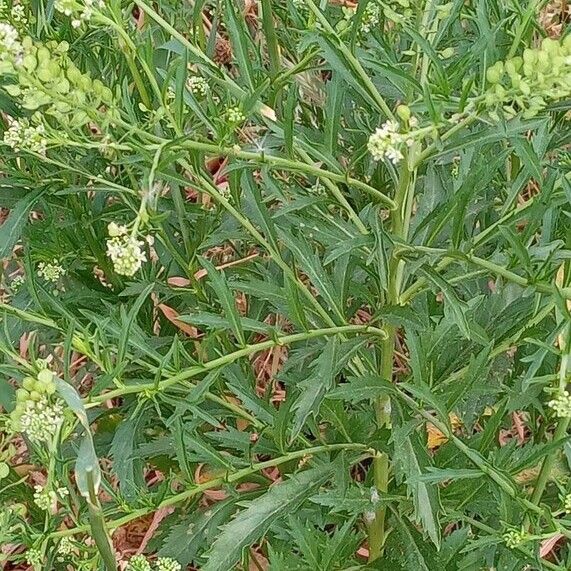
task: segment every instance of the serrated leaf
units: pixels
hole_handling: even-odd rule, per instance
[[[332,337],[327,342],[320,356],[316,359],[312,365],[312,371],[308,379],[307,379],[298,384],[302,390],[301,394],[296,400],[292,408],[294,415],[294,420],[290,438],[291,442],[298,436],[310,414],[318,412],[320,403],[329,389],[333,386],[337,356],[338,341],[336,337]]]
[[[223,273],[215,268],[206,258],[200,258],[201,265],[207,272],[210,285],[212,286],[224,311],[225,316],[231,323],[233,332],[241,345],[245,345],[245,338],[240,316],[237,309],[235,299],[227,283]]]
[[[465,303],[458,298],[452,286],[445,281],[437,272],[427,265],[423,265],[419,270],[425,277],[443,293],[448,306],[451,310],[453,318],[463,335],[468,339],[471,337],[470,330],[466,316],[467,307]]]
[[[376,375],[365,375],[363,376],[350,378],[347,383],[343,383],[327,394],[326,399],[343,400],[355,403],[365,400],[369,400],[385,394],[393,389],[392,384]]]
[[[274,522],[285,515],[292,513],[322,485],[327,482],[333,473],[331,464],[308,470],[295,475],[285,482],[271,487],[264,495],[259,497],[247,508],[239,513],[230,523],[223,527],[207,556],[206,564],[202,567],[202,571],[229,571],[235,568],[235,564],[240,560],[243,549],[253,544],[266,534]]]
[[[422,524],[422,529],[437,547],[440,543],[440,528],[438,520],[439,503],[438,490],[434,485],[420,481],[420,477],[431,463],[427,452],[420,440],[414,421],[404,421],[399,405],[394,405],[393,412],[395,419],[393,423],[392,438],[394,445],[394,465],[398,480],[406,482],[408,492],[412,496],[415,510],[415,519]]]

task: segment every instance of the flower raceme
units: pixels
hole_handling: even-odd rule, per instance
[[[16,391],[16,406],[10,415],[13,431],[23,432],[32,441],[38,443],[44,442],[48,444],[57,433],[63,421],[63,402],[53,396],[56,389],[52,371],[43,368],[36,377],[26,377],[23,382],[23,386]]]
[[[504,61],[498,61],[487,70],[486,77],[490,85],[485,95],[485,104],[489,107],[501,107],[506,115],[513,116],[522,110],[524,118],[530,118],[538,114],[551,102],[571,96],[571,34],[560,42],[550,38],[545,38],[538,49],[526,48],[521,56],[514,57]]]
[[[116,273],[125,276],[133,276],[141,267],[143,262],[147,261],[145,252],[143,251],[144,241],[138,240],[136,236],[128,234],[127,227],[111,223],[108,227],[108,232],[110,237],[107,241],[107,254],[111,260]]]

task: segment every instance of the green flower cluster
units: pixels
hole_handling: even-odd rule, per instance
[[[53,398],[56,389],[53,373],[46,368],[41,369],[36,377],[26,377],[23,381],[23,386],[16,391],[16,406],[10,416],[13,431],[24,432],[33,442],[50,442],[52,438],[57,432],[63,421],[63,407],[60,400]]]
[[[17,97],[22,107],[29,110],[41,110],[45,114],[55,117],[59,122],[72,128],[81,127],[91,120],[89,112],[102,106],[107,107],[106,121],[112,122],[115,115],[112,91],[98,79],[92,79],[88,73],[82,73],[68,56],[69,43],[51,41],[44,44],[37,42],[27,36],[20,40],[18,33],[10,24],[0,23],[0,76],[7,76],[14,82],[4,85],[4,89],[13,97]]]
[[[528,535],[525,531],[513,529],[509,530],[503,534],[502,538],[504,542],[508,548],[513,549],[519,546],[523,543],[528,539]]]
[[[147,559],[142,555],[135,555],[130,559],[127,567],[127,571],[152,571],[153,568]],[[166,557],[159,557],[156,562],[156,571],[181,571],[181,565],[174,559]]]
[[[485,95],[485,104],[491,108],[502,108],[506,116],[514,116],[521,111],[524,118],[534,117],[551,102],[571,96],[571,34],[561,41],[545,38],[538,49],[526,48],[523,55],[497,62],[487,70],[486,78],[490,85]]]

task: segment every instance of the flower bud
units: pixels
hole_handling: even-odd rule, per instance
[[[397,107],[396,112],[397,116],[404,122],[408,122],[411,116],[411,112],[409,107],[406,105],[401,104]]]

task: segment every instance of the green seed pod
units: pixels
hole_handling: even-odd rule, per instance
[[[45,389],[46,394],[51,395],[55,393],[56,391],[56,387],[55,383],[53,383],[45,385]]]
[[[528,48],[526,48],[523,53],[523,60],[525,64],[532,65],[537,61],[537,54],[535,50]]]
[[[69,49],[69,43],[66,41],[62,41],[57,45],[56,50],[58,53],[63,54],[67,53]]]
[[[40,46],[42,47],[39,47],[37,53],[37,57],[39,62],[42,63],[49,61],[51,58],[51,54],[49,50],[44,46]]]
[[[58,79],[62,73],[62,72],[61,68],[58,62],[54,60],[51,60],[48,65],[48,69],[51,79],[54,80]]]
[[[37,378],[37,380],[42,383],[47,384],[52,383],[54,375],[53,372],[48,369],[43,369],[38,373]]]
[[[486,92],[485,97],[485,103],[487,107],[494,106],[497,102],[497,100],[492,90]]]
[[[35,70],[38,64],[36,57],[32,55],[28,54],[29,55],[24,56],[23,61],[24,68],[29,72],[31,72]]]
[[[495,91],[496,97],[500,100],[498,101],[503,101],[505,97],[506,93],[505,89],[502,85],[498,84],[497,83],[495,87]]]
[[[514,60],[508,60],[505,64],[505,70],[510,77],[517,75],[517,72],[516,67],[513,61]]]
[[[36,381],[34,387],[34,391],[38,392],[38,393],[42,394],[46,392],[45,390],[48,385],[39,381]]]
[[[519,72],[522,68],[523,62],[523,58],[520,56],[515,56],[510,60],[513,64],[517,72],[518,71]]]
[[[82,77],[82,75],[79,69],[75,66],[74,65],[70,65],[66,71],[67,79],[68,77],[69,81],[75,84],[78,84]]]
[[[37,401],[39,401],[41,398],[41,394],[38,392],[34,390],[32,391],[31,391],[29,396],[30,400]]]
[[[55,91],[61,94],[65,94],[69,92],[70,88],[70,82],[65,78],[61,78],[59,82],[55,85]]]
[[[103,101],[107,103],[111,103],[113,100],[113,95],[112,91],[108,87],[104,86],[101,93],[101,97]]]
[[[34,385],[36,381],[36,379],[32,377],[25,377],[22,383],[24,388],[28,390],[33,390]]]
[[[44,62],[40,62],[40,64],[37,70],[37,75],[41,82],[48,82],[52,80],[52,78],[48,65]]]
[[[399,118],[404,122],[408,122],[410,120],[411,114],[410,108],[406,105],[399,105],[396,110],[396,113]]]
[[[496,63],[495,65],[487,69],[486,74],[487,81],[490,83],[495,84],[499,83],[503,72],[503,67],[498,67]]]
[[[17,402],[24,402],[28,400],[30,394],[27,390],[23,388],[19,388],[16,392],[16,398]]]
[[[102,83],[99,79],[95,79],[92,83],[92,90],[96,96],[101,96],[101,92],[103,87],[104,87]]]
[[[29,36],[25,36],[22,41],[22,45],[23,47],[26,51],[30,50],[33,46],[33,39]]]
[[[543,51],[539,51],[541,52],[538,52],[538,58],[537,62],[538,68],[541,71],[546,71],[550,66],[550,57],[548,53]]]
[[[443,59],[447,59],[453,56],[455,52],[454,48],[450,47],[443,49],[442,52],[440,54]]]
[[[78,86],[84,91],[90,91],[92,85],[92,81],[90,77],[87,75],[82,75],[78,82]]]

